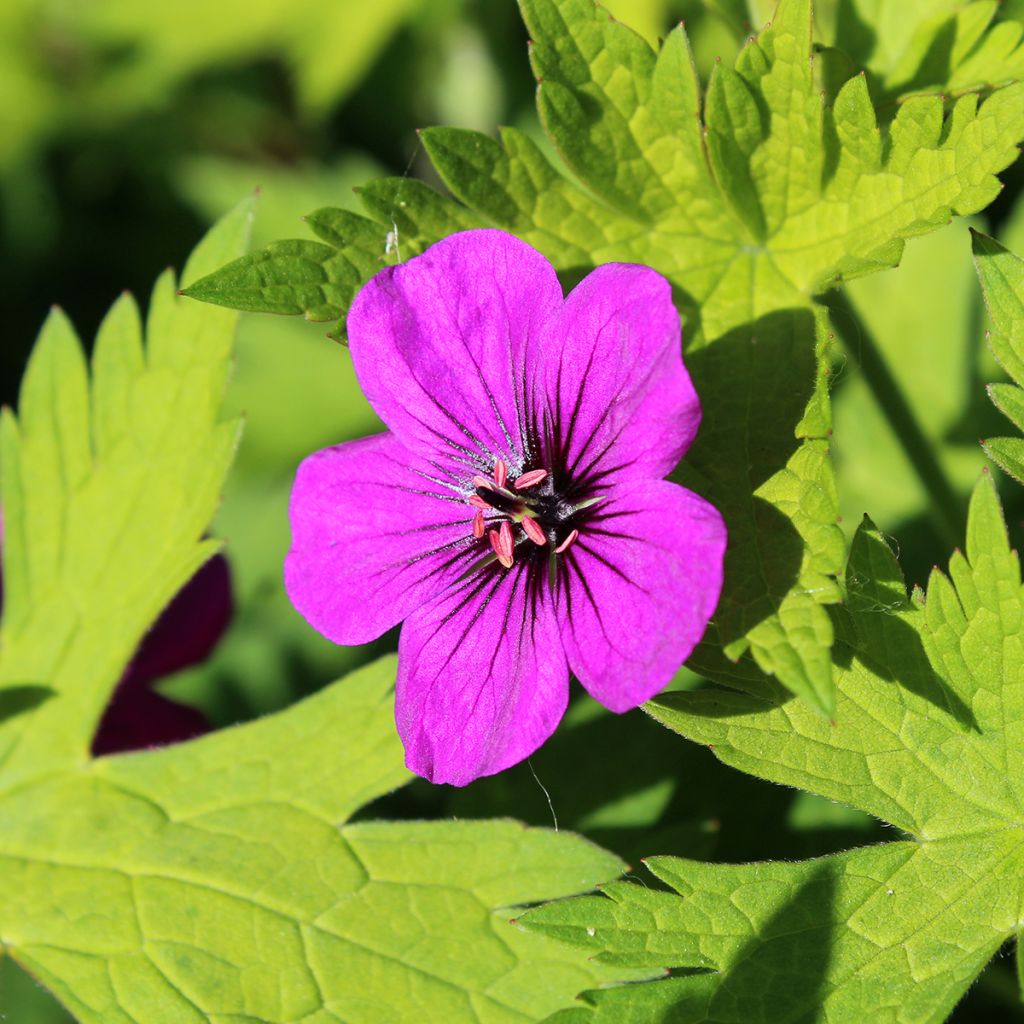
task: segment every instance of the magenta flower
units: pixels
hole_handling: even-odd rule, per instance
[[[363,391],[390,431],[314,453],[299,468],[291,499],[292,546],[285,565],[285,585],[294,604],[313,626],[338,644],[366,643],[402,621],[395,713],[409,768],[433,781],[462,785],[515,764],[533,752],[554,731],[567,705],[569,669],[595,698],[616,713],[633,708],[663,688],[700,639],[719,598],[726,535],[720,513],[696,495],[663,479],[687,449],[698,428],[701,407],[682,363],[679,319],[666,280],[646,266],[601,265],[564,298],[553,268],[534,248],[499,230],[474,230],[450,236],[411,261],[378,273],[357,295],[346,321],[352,357]]]

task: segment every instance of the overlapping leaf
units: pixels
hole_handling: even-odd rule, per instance
[[[988,385],[989,394],[995,404],[1019,430],[1024,431],[1024,261],[987,236],[974,232],[973,245],[976,266],[982,286],[987,308],[995,330],[989,337],[989,344],[998,360],[1016,384],[1000,383]],[[982,441],[985,451],[1000,467],[1020,481],[1024,483],[1024,439],[999,436]]]
[[[895,264],[905,238],[989,203],[1000,187],[994,175],[1012,161],[1024,132],[1024,88],[1015,84],[982,101],[965,95],[947,113],[939,96],[910,99],[882,133],[863,77],[848,77],[831,109],[824,107],[811,56],[810,0],[783,0],[771,25],[742,51],[734,70],[718,66],[703,98],[682,25],[671,33],[659,52],[588,0],[521,0],[532,41],[531,60],[539,80],[538,105],[547,134],[582,185],[562,175],[528,136],[514,129],[501,130],[499,142],[475,132],[441,128],[425,130],[422,142],[457,203],[412,180],[388,179],[370,184],[362,195],[369,217],[328,209],[309,218],[320,241],[281,241],[196,283],[190,295],[235,307],[337,321],[363,281],[385,263],[410,257],[447,232],[483,224],[501,226],[539,247],[569,279],[593,264],[618,260],[646,262],[669,276],[686,322],[690,349],[724,343],[736,359],[718,370],[738,374],[750,395],[761,386],[742,369],[763,363],[745,352],[771,317],[813,307],[813,296],[843,277]],[[749,647],[759,665],[827,712],[833,705],[828,653],[832,630],[822,606],[836,598],[832,577],[841,567],[834,530],[836,507],[824,439],[829,427],[824,360],[797,359],[774,414],[786,439],[769,457],[786,492],[735,495],[735,450],[709,451],[700,472],[709,491],[730,495],[735,506],[727,516],[732,541],[719,639],[732,659]],[[745,409],[732,407],[731,441],[755,435]],[[804,328],[790,347],[824,350]],[[722,422],[712,393],[702,392],[707,417]],[[813,416],[789,396],[815,393]],[[784,552],[766,572],[762,551]],[[774,394],[766,388],[763,413],[768,416]]]
[[[606,973],[573,948],[509,928],[509,907],[588,889],[621,873],[621,861],[575,836],[525,828],[515,822],[345,823],[357,809],[408,779],[392,718],[393,659],[377,662],[285,712],[172,748],[91,760],[88,747],[100,713],[141,634],[171,595],[217,545],[200,539],[213,511],[238,433],[237,424],[220,420],[220,405],[231,354],[234,314],[178,299],[168,275],[156,286],[144,347],[135,307],[125,297],[100,329],[91,378],[68,322],[57,313],[44,329],[25,380],[18,417],[5,413],[3,472],[5,598],[0,699],[0,947],[45,983],[83,1024],[261,1024],[405,1021],[522,1022],[541,1018]],[[209,269],[243,247],[251,212],[244,205],[215,229],[190,262],[186,277]]]
[[[853,0],[849,2],[824,4],[827,16],[826,39],[871,74],[874,97],[892,110],[895,101],[920,92],[941,93],[953,96],[1018,80],[1024,73],[1024,25],[1012,18],[997,20],[1001,4],[993,0],[883,0]]]
[[[601,897],[558,903],[527,915],[524,923],[545,934],[576,941],[607,963],[702,969],[645,987],[626,1001],[623,989],[588,994],[585,1006],[555,1017],[554,1021],[774,1022],[783,1019],[941,1021],[986,962],[1021,925],[1024,800],[1024,758],[1019,737],[1024,724],[1024,602],[1017,554],[1011,551],[993,482],[986,474],[972,497],[965,554],[953,554],[947,576],[935,569],[925,595],[908,601],[899,568],[883,539],[867,520],[857,535],[846,574],[846,607],[837,610],[838,706],[835,723],[826,722],[764,681],[743,692],[716,690],[667,695],[649,707],[656,718],[689,738],[712,746],[719,759],[765,779],[802,788],[867,811],[909,834],[907,839],[806,862],[714,865],[654,857],[647,864],[675,893],[616,883]]]

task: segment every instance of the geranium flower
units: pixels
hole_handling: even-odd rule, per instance
[[[285,564],[285,585],[295,606],[315,628],[339,644],[363,644],[404,620],[400,641],[395,713],[409,768],[435,782],[462,785],[523,760],[553,732],[567,705],[570,668],[590,694],[614,712],[626,712],[662,689],[702,636],[720,593],[726,529],[718,512],[702,498],[662,478],[676,465],[698,431],[700,405],[681,359],[680,325],[667,281],[648,267],[609,263],[591,272],[565,299],[553,268],[534,248],[499,230],[473,230],[451,236],[404,264],[381,271],[358,293],[346,320],[351,353],[361,388],[390,431],[316,452],[300,465],[291,498],[292,545]]]

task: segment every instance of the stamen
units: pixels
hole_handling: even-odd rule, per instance
[[[510,522],[506,520],[501,523],[499,531],[500,554],[503,554],[511,561],[513,557],[514,549],[514,539]]]
[[[481,475],[477,475],[472,478],[474,488],[493,489],[494,485],[493,481],[490,479]]]
[[[510,548],[506,548],[501,534],[505,533],[504,527],[508,527],[508,536],[511,537],[511,529],[507,521],[502,524],[502,530],[500,535],[498,531],[492,530],[488,531],[488,537],[495,554],[500,564],[507,568],[511,568],[513,564],[513,555]]]
[[[515,481],[514,486],[515,490],[524,490],[534,486],[547,477],[548,473],[547,469],[536,469],[528,472],[522,475]]]
[[[493,507],[483,498],[478,495],[474,494],[468,498],[470,504],[475,508],[481,510],[487,510]]]
[[[485,530],[483,512],[478,510],[474,516],[472,529],[473,535],[477,540],[483,537]]]
[[[543,530],[536,520],[530,516],[524,516],[521,522],[521,526],[531,541],[539,546],[544,546],[547,542],[547,538]]]
[[[508,472],[507,463],[500,459],[496,461],[494,468],[494,480],[499,488],[503,488],[507,482]]]
[[[560,554],[567,550],[577,539],[579,535],[579,529],[573,529],[558,547],[555,548],[555,554]]]

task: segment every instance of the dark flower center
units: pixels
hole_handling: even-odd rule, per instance
[[[587,510],[600,501],[600,497],[580,494],[571,486],[558,487],[555,475],[543,467],[527,468],[515,478],[510,477],[507,463],[500,458],[494,463],[493,478],[475,476],[472,481],[475,489],[468,499],[475,511],[472,527],[474,537],[487,542],[498,562],[508,569],[518,560],[548,559],[565,552],[577,539],[584,524]]]

